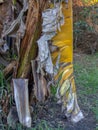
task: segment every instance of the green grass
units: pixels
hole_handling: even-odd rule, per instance
[[[5,92],[5,86],[4,77],[2,71],[0,71],[0,99],[1,101]]]
[[[75,61],[74,67],[76,79],[76,82],[78,86],[80,85],[84,87],[86,88],[84,89],[88,90],[84,92],[87,94],[91,94],[89,93],[93,94],[93,93],[95,94],[97,90],[98,93],[98,54],[94,55],[90,56],[90,55],[84,57],[83,59],[76,62]]]
[[[42,122],[37,126],[34,128],[29,129],[32,130],[64,130],[58,126],[57,127],[59,128],[53,128],[48,125],[48,122],[43,120],[44,121],[40,121]]]
[[[0,100],[2,100],[2,99],[5,95],[9,94],[11,90],[10,85],[6,80],[4,77],[3,73],[0,68]]]
[[[58,128],[53,128],[49,126],[47,121],[43,120],[39,123],[37,123],[39,124],[32,128],[26,128],[24,127],[20,124],[16,124],[16,126],[15,130],[17,129],[18,130],[64,130],[58,126]],[[3,124],[2,130],[14,130],[10,127],[8,126],[4,126]]]
[[[76,83],[78,90],[78,94],[79,98],[80,98],[84,101],[82,102],[86,104],[84,105],[88,105],[89,108],[94,112],[97,123],[98,121],[98,53],[97,53],[93,55],[86,55],[78,56],[78,60],[77,58],[74,64],[74,68]]]

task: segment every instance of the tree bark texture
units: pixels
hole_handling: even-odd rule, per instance
[[[41,25],[42,21],[41,16],[42,12],[46,6],[47,4],[47,0],[29,0],[29,7],[27,15],[26,24],[26,30],[25,35],[21,43],[20,50],[19,64],[18,66],[16,78],[27,78],[30,71],[30,64],[31,60],[34,60],[37,55],[37,42],[36,42],[39,38],[41,34]]]

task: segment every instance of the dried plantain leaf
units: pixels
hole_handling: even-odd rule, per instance
[[[14,92],[14,96],[16,104],[16,106],[18,114],[19,120],[23,125],[27,127],[31,127],[31,119],[30,112],[29,103],[28,88],[28,79],[13,79]]]
[[[12,37],[16,37],[16,34],[19,29],[23,34],[22,34],[23,36],[24,32],[23,29],[24,31],[24,27],[23,16],[25,12],[26,12],[28,8],[28,4],[27,0],[23,0],[23,8],[20,13],[16,19],[16,20],[13,21],[10,27],[6,30],[5,29],[2,35],[2,37],[4,37],[8,35],[11,35]]]
[[[43,74],[37,72],[37,62],[35,61],[31,61],[32,66],[32,70],[34,79],[34,93],[38,101],[45,101],[45,100],[49,95],[49,90],[47,86],[47,82],[44,76],[43,75]]]

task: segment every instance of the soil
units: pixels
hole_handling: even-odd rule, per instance
[[[37,127],[38,129],[41,123],[42,129],[43,130],[45,126],[46,125],[42,125],[43,120],[44,121],[48,127],[48,129],[49,130],[49,128],[52,128],[52,130],[95,130],[97,122],[96,122],[94,114],[85,103],[84,105],[82,99],[80,98],[78,99],[79,105],[84,115],[84,120],[83,118],[80,122],[76,123],[77,124],[71,122],[70,119],[66,118],[62,112],[61,111],[61,107],[58,103],[57,105],[57,99],[53,96],[52,96],[44,103],[40,103],[39,105],[39,103],[35,105],[33,103],[33,108],[34,110],[32,116],[31,114],[32,118],[32,128],[36,128]],[[16,109],[15,107],[14,115],[12,122],[13,124],[16,119],[16,123],[17,121],[18,123],[17,119],[18,120],[17,116],[15,118],[15,115],[17,115],[16,111]],[[3,119],[2,125],[6,125],[6,117],[1,118]],[[15,129],[11,129],[11,128],[8,130],[17,130],[16,125],[15,127],[11,126]],[[29,129],[22,127],[22,129],[20,130],[29,130]],[[88,97],[90,102],[90,99],[92,99],[92,97]],[[0,130],[2,130],[2,129],[1,125],[0,128]],[[7,130],[8,129],[3,129],[3,130]],[[87,96],[84,97],[87,98]],[[45,130],[47,130],[46,128]],[[11,120],[10,121],[11,123]]]
[[[61,106],[56,103],[56,99],[53,97],[51,97],[47,102],[42,105],[40,103],[39,107],[38,105],[34,111],[34,114],[31,116],[33,117],[33,121],[32,126],[34,127],[39,124],[41,124],[39,123],[43,120],[47,121],[48,125],[53,128],[58,128],[58,124],[63,130],[94,130],[96,125],[96,120],[95,122],[94,113],[93,115],[92,111],[89,111],[88,113],[88,106],[85,106],[85,107],[81,105],[81,109],[82,109],[84,115],[84,119],[79,122],[75,124],[72,123],[69,119],[65,118],[62,112],[61,111]]]

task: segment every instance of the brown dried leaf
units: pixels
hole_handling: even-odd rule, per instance
[[[9,76],[9,73],[13,72],[13,70],[15,67],[17,63],[16,61],[12,61],[11,63],[7,65],[7,66],[3,71],[5,78],[8,74]]]
[[[31,61],[32,65],[32,69],[34,80],[34,92],[36,97],[38,101],[44,101],[49,95],[49,91],[47,87],[47,83],[46,80],[42,74],[38,73],[37,72],[37,62],[35,61]]]

